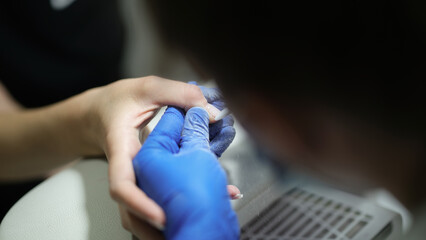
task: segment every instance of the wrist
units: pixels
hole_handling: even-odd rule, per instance
[[[66,142],[65,146],[71,149],[76,156],[76,157],[95,156],[103,155],[102,147],[101,149],[97,135],[98,129],[98,124],[96,124],[96,118],[92,115],[95,115],[92,108],[94,96],[97,90],[93,89],[84,92],[60,103],[52,107],[51,110],[53,117],[59,125],[58,131],[61,132],[62,137]]]

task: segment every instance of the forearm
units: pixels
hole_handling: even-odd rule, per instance
[[[0,112],[4,112],[17,111],[23,108],[22,107],[15,99],[14,99],[3,85],[1,81],[0,82]]]
[[[0,181],[17,180],[39,176],[80,156],[101,154],[101,152],[97,146],[94,146],[92,139],[90,139],[90,131],[86,131],[88,121],[85,119],[87,115],[87,107],[84,100],[90,93],[87,92],[62,102],[42,108],[12,112],[0,113]]]

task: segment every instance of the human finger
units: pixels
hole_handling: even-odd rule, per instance
[[[150,198],[142,191],[132,182],[122,182],[115,185],[119,185],[110,189],[112,198],[121,205],[125,207],[128,211],[133,213],[137,217],[146,221],[153,225],[153,226],[161,228],[165,223],[165,215],[161,207]],[[118,189],[114,188],[118,186]]]
[[[207,101],[207,102],[211,104],[220,110],[224,110],[223,109],[225,106],[225,104],[223,100],[223,96],[219,89],[217,88],[211,88],[203,86],[199,86],[196,81],[191,81],[187,84],[195,85],[199,87]]]
[[[221,129],[229,126],[233,126],[235,121],[231,114],[227,116],[221,120],[217,121],[217,122],[210,125],[209,132],[209,136],[210,140],[214,139],[219,133]]]
[[[202,149],[206,149],[210,150],[209,139],[209,129],[208,114],[203,108],[195,107],[188,110],[185,117],[185,120],[182,132],[181,147],[182,150],[191,149],[197,147]]]
[[[130,232],[140,240],[153,240],[151,239],[157,240],[164,239],[164,237],[161,231],[157,229],[152,227],[151,225],[135,216],[135,215],[128,211],[124,207],[120,206],[119,208],[120,212],[120,216],[122,220],[122,224],[124,228]]]
[[[225,107],[225,103],[223,100],[223,96],[219,89],[215,88],[210,88],[202,86],[199,86],[204,96],[208,102],[220,110],[223,110]]]
[[[108,141],[107,154],[109,161],[109,184],[111,197],[120,204],[124,205],[136,215],[141,218],[148,219],[161,225],[165,223],[165,216],[163,211],[156,203],[146,196],[136,185],[136,181],[133,167],[132,160],[140,148],[140,144],[137,133],[130,133],[126,134],[124,129],[115,129],[108,136],[113,139]],[[124,132],[124,135],[118,134]]]
[[[220,132],[211,140],[210,145],[210,150],[214,153],[215,153],[217,157],[220,157],[227,148],[229,147],[233,140],[236,134],[235,128],[231,126],[227,126],[225,127],[220,129]]]
[[[234,200],[236,200],[242,198],[242,195],[240,191],[236,186],[232,185],[228,185],[227,188],[229,194],[231,199]]]
[[[168,107],[158,123],[145,142],[143,150],[146,151],[150,149],[157,148],[161,148],[171,153],[177,153],[179,150],[179,144],[183,126],[184,122],[184,114],[183,110],[175,107]]]
[[[210,147],[211,151],[215,153],[217,157],[220,157],[222,154],[232,142],[235,136],[235,129],[233,128],[234,120],[232,116],[228,115],[223,119],[214,123],[209,126],[209,131]],[[198,86],[196,82],[188,82],[189,84],[196,85],[200,88],[204,96],[209,103],[221,110],[225,107],[222,94],[217,88],[210,88],[202,86]]]
[[[214,118],[220,113],[220,110],[208,103],[202,92],[200,88],[195,85],[185,83],[161,78],[157,77],[149,77],[144,79],[143,90],[150,98],[153,102],[160,106],[170,105],[180,107],[186,110],[190,109],[192,107],[199,107],[203,108],[208,112],[209,116],[209,122],[215,122]]]

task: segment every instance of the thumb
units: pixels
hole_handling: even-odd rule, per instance
[[[197,148],[205,149],[210,151],[209,138],[209,115],[203,108],[197,107],[189,109],[186,115],[184,124],[182,132],[181,150],[187,150]]]

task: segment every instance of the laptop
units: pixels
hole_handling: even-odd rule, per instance
[[[223,155],[220,160],[227,173],[229,182],[239,187],[244,196],[242,199],[232,201],[233,207],[237,213],[241,228],[241,240],[270,240],[274,239],[293,240],[313,240],[328,239],[351,240],[392,240],[401,239],[402,233],[402,219],[399,213],[380,206],[371,201],[324,184],[302,175],[290,171],[278,172],[275,167],[265,163],[260,155],[256,153],[256,148],[247,136],[243,129],[236,122],[237,136],[233,143]]]

